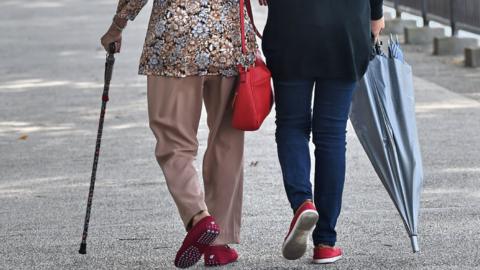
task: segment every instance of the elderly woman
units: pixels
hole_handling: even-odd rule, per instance
[[[238,254],[227,245],[239,242],[242,205],[244,132],[231,128],[232,108],[231,104],[234,93],[239,58],[245,60],[241,53],[239,3],[235,0],[154,0],[153,7],[139,67],[139,74],[147,75],[147,91],[149,123],[157,142],[155,150],[156,158],[164,174],[168,188],[176,204],[187,233],[175,259],[175,266],[183,268],[195,265],[205,253],[205,265],[210,266],[227,264],[237,260]],[[122,30],[126,27],[128,19],[133,21],[148,0],[120,0],[112,24],[100,41],[106,49],[110,43],[116,43],[117,53],[121,50]],[[209,129],[208,145],[203,161],[203,178],[205,191],[202,190],[194,163],[198,148],[197,134],[202,108],[204,100],[208,116],[207,121]],[[251,25],[246,19],[248,57],[247,62],[253,63],[256,49],[255,38]]]
[[[351,100],[356,83],[364,74],[368,65],[372,45],[371,34],[377,37],[384,24],[382,7],[383,0],[260,0],[261,5],[268,5],[269,10],[267,24],[264,32],[263,49],[274,80],[276,107],[276,140],[285,189],[294,215],[289,231],[283,245],[283,256],[288,259],[298,259],[305,253],[309,234],[314,228],[313,235],[314,248],[313,263],[333,263],[343,255],[341,249],[334,247],[336,242],[336,224],[340,213],[345,176],[346,128]],[[312,135],[315,148],[314,193],[310,180],[311,163],[309,151],[310,133]],[[312,111],[312,95],[314,99]]]

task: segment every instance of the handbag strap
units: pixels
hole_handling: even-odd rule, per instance
[[[240,25],[242,53],[245,55],[247,54],[246,45],[245,23],[244,10],[246,5],[248,15],[253,28],[257,36],[258,36],[261,40],[262,36],[258,30],[255,25],[254,20],[251,4],[250,0],[239,0],[240,2]]]

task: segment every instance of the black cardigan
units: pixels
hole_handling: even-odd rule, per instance
[[[282,80],[319,78],[330,79],[359,80],[365,72],[368,65],[371,49],[371,31],[370,20],[380,19],[383,15],[383,0],[270,0],[269,5],[268,18],[264,33],[264,37],[262,47],[267,60],[267,64],[274,78]]]

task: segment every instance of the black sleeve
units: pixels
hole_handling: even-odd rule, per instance
[[[377,20],[383,17],[383,0],[370,0],[371,12],[371,20]]]

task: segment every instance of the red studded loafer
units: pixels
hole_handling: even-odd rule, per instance
[[[295,260],[301,258],[305,253],[307,248],[308,238],[316,223],[319,217],[314,204],[310,201],[306,201],[298,208],[291,223],[289,232],[286,237],[282,247],[282,253],[285,258],[289,260]]]
[[[238,254],[235,249],[231,248],[227,245],[220,245],[218,246],[211,246],[206,249],[205,252],[204,256],[205,260],[205,266],[220,266],[229,264],[237,261],[238,257]]]
[[[318,246],[314,248],[313,261],[313,263],[318,264],[324,264],[333,263],[339,260],[342,256],[342,251],[340,248],[324,246],[318,247]]]
[[[177,253],[175,260],[175,266],[179,268],[187,268],[197,263],[201,258],[205,251],[215,240],[220,232],[219,226],[215,222],[214,217],[208,216],[199,221],[187,234],[185,238],[181,247]]]

